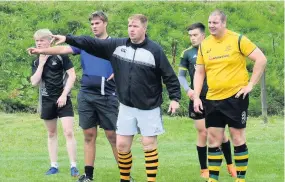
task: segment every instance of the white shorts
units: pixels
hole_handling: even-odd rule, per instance
[[[143,136],[154,136],[159,135],[165,132],[163,126],[162,116],[160,107],[150,110],[142,110],[124,105],[120,102],[117,124],[117,128],[116,133],[120,135],[127,136],[134,135],[138,133],[139,133]]]

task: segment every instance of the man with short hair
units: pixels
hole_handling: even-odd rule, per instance
[[[202,178],[209,178],[209,171],[207,165],[207,130],[205,126],[205,112],[204,110],[200,113],[195,112],[193,106],[193,99],[194,93],[193,82],[196,64],[196,60],[198,51],[198,47],[205,37],[205,27],[202,23],[198,22],[191,25],[187,29],[190,39],[192,46],[182,52],[181,56],[181,60],[179,68],[178,78],[182,87],[183,87],[186,92],[189,99],[189,117],[193,119],[195,123],[195,127],[197,130],[197,151],[201,169],[200,174]],[[224,135],[223,142],[221,146],[223,153],[227,163],[227,168],[229,173],[232,177],[236,177],[236,172],[235,168],[232,163],[232,160],[230,142],[225,133]],[[205,78],[200,96],[203,106],[205,106],[206,95],[208,88],[207,83]],[[186,74],[188,70],[190,78],[191,84],[189,88],[188,83],[186,79]]]
[[[208,90],[205,103],[206,109],[205,117],[209,143],[208,152],[209,169],[210,175],[209,182],[214,182],[218,181],[219,173],[222,160],[222,152],[220,148],[223,138],[225,125],[228,125],[234,147],[234,156],[237,173],[237,177],[236,182],[245,182],[245,178],[248,161],[248,149],[246,143],[245,131],[247,118],[247,113],[249,102],[249,98],[248,94],[258,82],[265,68],[267,60],[261,50],[246,37],[231,31],[226,28],[226,14],[220,10],[216,10],[210,14],[208,21],[209,30],[211,35],[204,40],[200,45],[198,52],[197,63],[194,79],[194,110],[201,113],[203,106],[200,96],[204,79],[207,77]],[[255,62],[252,75],[249,82],[248,72],[246,68],[246,56]]]
[[[84,182],[93,181],[94,166],[96,149],[97,125],[104,129],[106,137],[111,145],[115,159],[117,162],[116,135],[116,126],[119,104],[117,98],[115,84],[113,77],[113,70],[109,61],[89,54],[82,49],[72,46],[58,46],[52,47],[55,54],[69,54],[80,55],[83,72],[81,82],[81,87],[78,96],[78,102],[79,124],[83,130],[84,136],[84,150],[85,170],[85,174],[78,179],[78,182]],[[107,31],[108,18],[103,11],[96,11],[90,15],[89,19],[92,32],[97,39],[105,40],[109,38]]]
[[[73,126],[74,116],[71,99],[70,98],[70,92],[76,79],[76,75],[72,63],[66,54],[61,56],[53,55],[54,56],[40,54],[38,58],[32,63],[32,72],[33,74],[30,79],[33,86],[40,85],[40,92],[39,97],[40,103],[41,117],[45,122],[48,133],[48,148],[51,165],[50,169],[46,173],[46,175],[50,175],[59,173],[57,159],[58,146],[57,129],[57,117],[61,120],[66,140],[67,149],[71,165],[70,171],[72,176],[77,177],[79,173],[76,167],[76,141],[74,137]],[[41,29],[36,31],[34,35],[35,42],[37,49],[44,49],[50,47],[52,41],[51,32],[47,29]]]
[[[132,157],[131,148],[134,135],[140,132],[142,136],[142,143],[145,154],[145,161],[147,177],[147,181],[151,182],[156,181],[156,177],[158,166],[157,135],[164,133],[161,111],[162,97],[162,80],[166,85],[170,100],[169,112],[175,113],[179,106],[179,102],[181,95],[179,82],[168,60],[161,47],[146,36],[147,24],[147,17],[141,14],[136,14],[128,18],[128,30],[129,38],[112,38],[104,41],[84,36],[77,37],[69,35],[68,36],[54,35],[54,38],[58,40],[57,44],[65,42],[69,44],[83,49],[87,52],[99,57],[104,58],[110,61],[114,70],[117,91],[120,104],[117,125],[117,140],[118,160],[120,171],[121,182],[129,182],[132,163]],[[40,50],[32,49],[30,53],[37,53],[46,52],[46,50]]]

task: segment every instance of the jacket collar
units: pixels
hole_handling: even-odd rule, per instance
[[[138,48],[142,47],[146,44],[148,40],[148,36],[146,35],[145,34],[145,38],[143,42],[138,44],[135,44],[131,42],[130,38],[128,38],[126,45],[129,46],[130,46],[135,49]]]

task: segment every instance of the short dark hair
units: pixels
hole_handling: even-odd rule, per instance
[[[193,30],[196,29],[201,29],[199,30],[203,33],[205,33],[205,28],[204,24],[203,24],[199,22],[195,23],[194,23],[190,25],[187,29],[187,31]]]
[[[99,19],[102,20],[104,22],[108,22],[108,18],[106,14],[102,11],[96,11],[94,12],[90,15],[89,20],[90,21],[93,19],[99,17],[97,18],[101,18]]]

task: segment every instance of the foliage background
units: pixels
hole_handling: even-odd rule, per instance
[[[248,37],[262,49],[266,55],[268,60],[268,65],[266,71],[266,83],[268,111],[271,115],[283,114],[284,96],[284,33],[284,2],[240,2],[236,1],[228,2],[213,2],[209,1],[199,2],[173,2],[157,1],[153,2],[149,1],[145,2],[140,1],[126,2],[84,2],[80,1],[72,2],[57,2],[53,1],[47,2],[0,2],[0,40],[1,44],[0,49],[0,110],[7,112],[15,112],[19,111],[28,112],[35,112],[37,107],[38,89],[31,87],[29,80],[31,73],[31,64],[34,58],[29,56],[26,52],[26,49],[34,45],[33,38],[33,34],[37,29],[48,28],[55,34],[64,34],[71,33],[77,35],[88,35],[93,36],[90,30],[88,19],[89,14],[96,10],[104,10],[108,15],[109,19],[108,32],[113,37],[127,36],[127,19],[131,14],[140,13],[147,15],[149,20],[148,36],[162,45],[170,61],[172,62],[172,42],[177,42],[176,62],[172,64],[176,71],[178,70],[179,58],[182,51],[190,46],[186,30],[187,26],[195,22],[199,21],[207,25],[207,21],[209,13],[217,8],[222,9],[228,16],[228,20],[227,24],[228,28],[236,32],[241,33]],[[257,85],[251,94],[249,111],[251,116],[257,116],[261,114],[260,87]],[[79,61],[79,57],[71,56],[76,68],[78,78],[75,87],[72,91],[72,97],[75,109],[77,107],[76,96],[80,85],[81,71]],[[178,115],[187,115],[188,99],[182,89],[183,97]],[[168,99],[165,91],[163,109],[166,110],[168,106]],[[248,69],[251,73],[254,64],[248,60]]]

